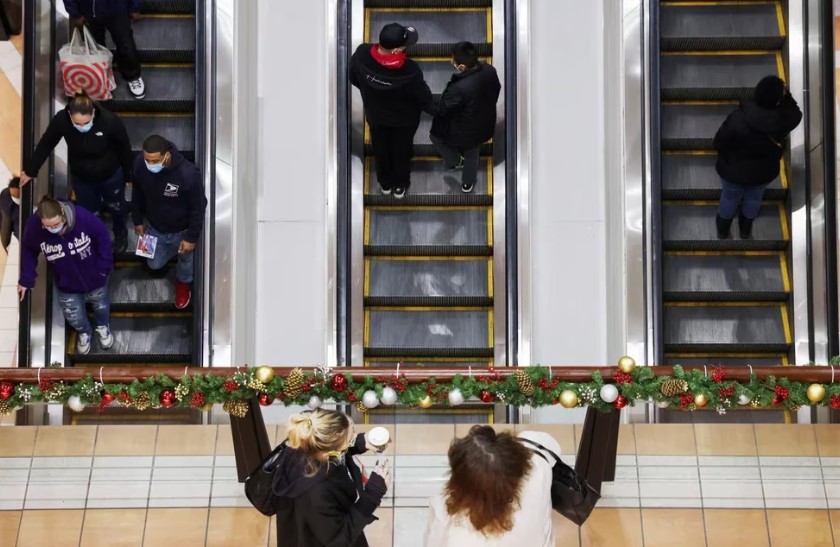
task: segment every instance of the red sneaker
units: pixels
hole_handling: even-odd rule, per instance
[[[189,304],[191,299],[191,291],[190,284],[176,281],[176,286],[175,305],[177,309],[182,309],[186,308]]]

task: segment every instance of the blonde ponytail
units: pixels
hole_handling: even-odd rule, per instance
[[[329,410],[319,409],[314,411],[308,411],[290,416],[287,427],[287,446],[303,453],[307,459],[305,474],[311,476],[317,473],[320,463],[328,460],[328,453],[345,449],[347,445],[349,432],[352,426],[352,422],[348,416],[340,412]]]

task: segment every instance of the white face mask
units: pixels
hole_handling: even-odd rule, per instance
[[[20,198],[17,198],[13,196],[11,196],[12,202],[19,206],[20,206],[21,202]]]

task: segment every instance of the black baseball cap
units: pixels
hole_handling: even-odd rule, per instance
[[[379,37],[379,45],[386,49],[392,49],[416,44],[419,38],[417,30],[413,27],[406,27],[396,23],[390,23],[381,30]]]

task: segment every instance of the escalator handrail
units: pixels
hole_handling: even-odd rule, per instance
[[[661,185],[661,133],[660,129],[661,117],[659,20],[659,2],[641,2],[642,17],[644,21],[644,10],[649,9],[649,33],[641,33],[643,52],[647,38],[649,49],[647,60],[649,64],[649,90],[641,95],[641,105],[643,120],[648,110],[649,130],[649,138],[648,143],[642,142],[643,150],[647,145],[650,161],[649,186],[650,196],[643,196],[643,203],[650,204],[649,214],[650,222],[643,225],[645,230],[650,227],[650,250],[643,245],[644,263],[650,265],[650,270],[645,274],[650,277],[650,283],[644,284],[653,292],[644,300],[651,302],[652,341],[654,363],[664,363],[664,343],[663,320],[664,311],[663,294],[664,290],[662,261],[663,255]],[[647,59],[642,55],[642,64]],[[642,240],[647,241],[646,234]],[[642,191],[646,191],[645,184]]]

